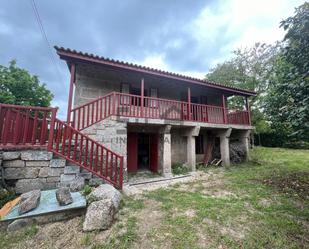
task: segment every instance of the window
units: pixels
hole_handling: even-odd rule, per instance
[[[196,154],[204,154],[204,139],[203,135],[200,135],[196,137],[195,142]]]
[[[150,88],[150,97],[157,98],[158,96],[158,89],[156,88]],[[150,99],[152,100],[150,100],[150,104],[149,106],[154,108],[158,106],[158,104],[157,100]]]
[[[124,93],[129,94],[130,90],[130,84],[126,83],[122,83],[121,86],[121,92]],[[121,96],[121,97],[120,101],[122,105],[129,105],[130,101],[130,97],[128,96]]]

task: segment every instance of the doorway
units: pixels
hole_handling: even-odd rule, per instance
[[[153,172],[158,172],[158,134],[146,133],[128,133],[127,154],[128,160],[128,172],[135,172],[139,170],[149,170]]]

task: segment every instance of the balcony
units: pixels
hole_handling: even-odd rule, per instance
[[[198,104],[187,102],[171,100],[137,95],[115,92],[109,94],[76,108],[72,109],[72,124],[79,130],[86,128],[99,121],[113,115],[124,117],[128,117],[143,118],[180,121],[202,122],[206,123],[219,124],[251,125],[250,115],[249,111],[232,110],[219,106]]]

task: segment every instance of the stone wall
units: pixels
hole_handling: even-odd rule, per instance
[[[187,141],[186,137],[182,135],[181,130],[176,129],[172,129],[171,134],[171,163],[173,164],[178,163],[185,164],[187,161]]]
[[[121,155],[124,156],[123,175],[125,180],[127,177],[127,123],[123,121],[119,121],[116,117],[110,117],[84,130],[83,129],[83,133],[87,135],[96,141],[112,151]]]
[[[53,153],[43,150],[26,150],[24,151],[12,151],[2,152],[3,159],[2,166],[4,169],[4,178],[9,185],[15,188],[17,193],[23,193],[35,189],[50,189],[55,188],[60,181],[60,177],[64,172],[64,168],[67,160],[53,158]]]

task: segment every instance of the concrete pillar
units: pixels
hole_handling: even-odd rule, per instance
[[[250,135],[251,131],[249,130],[245,130],[240,133],[240,142],[245,146],[246,152],[246,160],[248,160],[250,156],[249,152],[250,146]]]
[[[171,136],[170,131],[171,127],[170,125],[166,125],[159,130],[159,161],[162,171],[162,172],[165,177],[169,177],[172,176],[171,161]]]
[[[185,133],[186,138],[187,136],[187,164],[190,170],[192,171],[196,171],[196,154],[195,141],[195,137],[199,135],[199,132],[200,128],[198,125],[197,127],[189,128]]]
[[[221,159],[224,166],[230,166],[230,161],[229,144],[229,139],[232,129],[230,128],[224,131],[220,132],[219,136],[220,138],[220,147]]]

